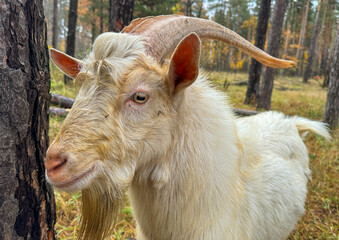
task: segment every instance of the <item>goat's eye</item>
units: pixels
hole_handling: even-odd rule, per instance
[[[133,94],[132,99],[135,102],[139,104],[145,103],[148,99],[148,95],[142,92],[137,92]]]

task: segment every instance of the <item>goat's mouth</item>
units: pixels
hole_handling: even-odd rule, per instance
[[[60,182],[56,182],[50,179],[51,182],[54,187],[61,190],[69,192],[80,190],[86,187],[90,181],[94,178],[96,174],[95,173],[97,170],[96,164],[93,164],[93,165],[83,172],[82,172],[78,175],[70,178],[65,181]]]

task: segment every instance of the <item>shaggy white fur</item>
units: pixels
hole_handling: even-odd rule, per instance
[[[82,238],[91,239],[102,239],[109,233],[124,192],[128,190],[137,224],[138,240],[199,240],[237,239],[242,240],[286,239],[303,213],[307,189],[307,181],[310,176],[308,153],[301,137],[308,131],[314,132],[326,138],[331,138],[324,124],[297,117],[287,117],[280,113],[272,112],[262,113],[252,117],[238,118],[234,116],[225,95],[211,87],[204,76],[200,75],[192,85],[184,84],[180,92],[173,94],[171,87],[175,86],[168,72],[170,61],[161,66],[144,54],[142,39],[126,34],[107,33],[100,36],[94,44],[93,50],[81,64],[83,68],[77,79],[82,85],[75,103],[55,140],[49,148],[46,163],[49,167],[46,175],[51,183],[65,191],[83,190],[84,194]],[[62,156],[64,163],[56,168],[50,167]],[[190,35],[198,47],[200,42],[197,37]],[[148,98],[134,100],[137,93]],[[92,176],[82,177],[87,168]]]

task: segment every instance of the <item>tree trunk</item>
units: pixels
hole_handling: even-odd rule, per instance
[[[258,96],[259,90],[260,77],[262,69],[262,64],[252,58],[250,68],[249,74],[248,85],[245,99],[243,104],[255,104]],[[266,39],[266,35],[269,17],[270,10],[271,0],[262,0],[261,2],[259,14],[258,18],[258,22],[256,30],[255,45],[256,46],[261,49],[264,49]]]
[[[327,69],[328,59],[328,53],[330,40],[331,34],[331,20],[332,19],[328,18],[326,24],[324,36],[324,40],[322,52],[321,57],[321,70],[324,75]]]
[[[328,57],[328,63],[326,67],[326,69],[324,73],[324,80],[322,86],[324,88],[329,86],[329,82],[331,70],[331,63],[333,62],[335,55],[334,57],[335,47],[335,42],[333,42],[332,45],[331,50],[329,50]],[[333,37],[334,41],[336,39],[335,32]],[[338,23],[337,27],[339,25]]]
[[[75,52],[75,51],[76,29],[78,1],[79,0],[70,0],[69,10],[68,19],[68,29],[67,38],[66,49],[66,53],[71,56],[74,56]],[[72,79],[65,75],[64,78],[64,83],[67,84],[72,81]]]
[[[302,72],[300,70],[302,67],[303,62],[301,58],[304,50],[304,43],[306,30],[308,14],[309,10],[309,1],[311,0],[306,0],[306,4],[303,13],[302,21],[302,25],[300,33],[299,41],[296,58],[297,58],[299,64],[299,74],[300,76]]]
[[[58,0],[53,0],[53,31],[52,46],[55,48],[57,48],[58,38]]]
[[[320,23],[320,16],[322,1],[320,0],[319,1],[317,9],[315,24],[311,40],[310,47],[309,47],[307,63],[303,79],[303,83],[307,83],[312,73],[312,68],[313,60],[315,53],[316,46]]]
[[[186,0],[184,1],[185,9],[185,16],[192,16],[192,7],[193,1],[191,0]]]
[[[93,44],[96,38],[98,33],[96,24],[96,18],[92,17],[90,21],[91,27],[91,43]],[[90,10],[88,11],[90,11],[92,16],[96,16],[96,5],[94,1],[93,1],[90,6]]]
[[[286,57],[289,53],[289,45],[291,34],[291,22],[293,18],[294,12],[294,0],[293,2],[292,0],[291,5],[289,8],[288,14],[286,18],[286,35],[285,39],[284,48],[283,57],[286,58]]]
[[[116,32],[120,32],[125,26],[129,25],[133,18],[134,4],[134,0],[119,0],[121,1],[115,0],[109,0],[110,7],[109,8],[109,21],[108,30],[111,31]]]
[[[0,96],[0,239],[8,240],[27,239],[56,239],[54,228],[56,215],[53,191],[47,185],[45,178],[44,158],[48,145],[48,114],[50,81],[47,42],[47,29],[44,21],[43,4],[42,0],[15,1],[2,1],[0,11],[0,43]]]
[[[323,119],[324,121],[325,122],[329,124],[331,128],[335,128],[338,127],[339,113],[339,58],[339,25],[338,23],[337,28],[337,29],[335,45],[333,57],[333,59],[331,62],[331,67],[329,81],[329,86],[327,95],[327,99],[325,107],[325,111]]]
[[[104,5],[103,0],[100,0],[100,32],[103,33],[104,31],[104,20],[103,7],[104,9],[103,3]]]
[[[270,30],[268,43],[267,52],[274,57],[278,57],[278,52],[280,47],[280,43],[283,24],[285,14],[288,3],[288,0],[276,0],[273,16],[271,28]],[[273,88],[274,78],[274,69],[269,67],[268,66],[263,75],[262,84],[260,89],[260,93],[258,101],[257,108],[261,109],[262,108],[268,110],[271,106],[271,97]]]

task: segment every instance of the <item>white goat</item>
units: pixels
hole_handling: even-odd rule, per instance
[[[307,131],[312,131],[326,138],[330,138],[324,124],[297,117],[287,117],[277,112],[268,112],[245,118],[238,119],[234,116],[224,95],[209,85],[204,76],[198,76],[199,69],[200,41],[198,36],[222,40],[238,47],[263,63],[275,67],[289,67],[293,62],[272,58],[229,30],[211,21],[180,16],[162,16],[153,18],[137,19],[121,33],[104,33],[96,39],[91,53],[82,62],[53,49],[50,56],[58,67],[82,85],[75,102],[58,135],[48,150],[45,163],[47,180],[55,187],[65,191],[82,190],[82,227],[80,238],[89,239],[104,239],[111,231],[124,193],[128,190],[137,224],[137,239],[191,240],[250,239],[262,240],[286,239],[303,213],[307,189],[307,180],[310,174],[307,150],[300,136]]]

